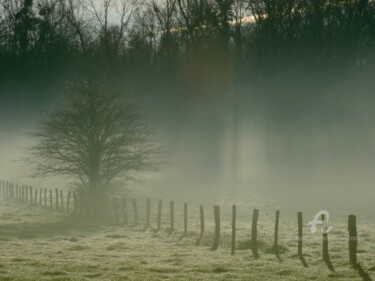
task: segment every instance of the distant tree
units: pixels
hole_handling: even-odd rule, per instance
[[[46,114],[41,120],[39,126],[32,134],[37,143],[30,147],[30,156],[26,161],[36,167],[35,176],[61,175],[75,178],[87,192],[91,207],[98,209],[99,203],[103,203],[110,187],[115,183],[123,180],[136,171],[150,171],[156,166],[155,155],[156,149],[151,137],[151,127],[147,117],[137,103],[124,99],[119,92],[94,81],[84,81],[68,85],[61,108]]]

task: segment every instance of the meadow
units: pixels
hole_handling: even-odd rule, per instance
[[[153,204],[151,228],[144,230],[143,205],[139,207],[140,225],[132,225],[131,216],[127,227],[121,222],[110,221],[105,223],[92,222],[73,213],[69,214],[44,208],[2,200],[0,204],[0,280],[8,281],[30,280],[191,280],[362,280],[349,264],[348,253],[348,233],[345,217],[335,220],[333,229],[329,234],[329,251],[335,272],[330,272],[322,260],[322,241],[320,228],[316,234],[310,234],[310,228],[304,219],[304,241],[303,252],[309,268],[303,267],[297,256],[297,226],[295,217],[281,213],[279,242],[282,261],[277,260],[272,250],[274,226],[274,213],[260,213],[258,225],[258,243],[260,258],[255,260],[250,249],[251,218],[248,206],[240,206],[237,218],[237,243],[235,255],[231,255],[231,234],[230,205],[223,203],[222,210],[220,247],[217,251],[209,251],[213,238],[214,228],[211,209],[206,207],[206,230],[200,245],[195,245],[199,234],[199,226],[196,208],[189,205],[189,226],[187,235],[183,235],[182,209],[176,205],[175,231],[169,234],[169,215],[168,204],[164,205],[161,231],[155,232],[156,217]],[[372,223],[358,220],[358,260],[371,277],[375,277],[371,270],[375,248],[373,241],[375,229]]]

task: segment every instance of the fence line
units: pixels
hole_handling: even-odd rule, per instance
[[[40,206],[50,210],[54,210],[66,213],[83,213],[87,200],[84,192],[69,191],[65,192],[61,189],[56,188],[54,193],[52,189],[44,188],[44,193],[42,188],[35,188],[34,191],[32,186],[15,184],[7,181],[0,180],[0,198],[14,202],[28,204],[32,206]],[[357,234],[356,215],[348,215],[348,245],[349,263],[352,268],[356,270],[363,280],[372,280],[357,261],[357,247],[358,239]],[[129,212],[126,198],[111,197],[112,205],[111,213],[116,223],[120,222],[122,216],[122,221],[124,225],[129,225]],[[254,209],[252,219],[250,247],[255,259],[261,258],[258,252],[258,228],[257,228],[259,213],[259,209]],[[213,208],[214,228],[214,236],[210,250],[214,251],[218,249],[220,244],[221,221],[220,216],[220,206],[214,204]],[[297,255],[304,267],[309,267],[303,255],[303,227],[302,212],[297,212],[298,239],[297,246],[298,246]],[[330,271],[335,271],[329,255],[328,244],[328,232],[323,224],[322,254],[323,260]],[[233,204],[232,209],[231,255],[235,255],[236,243],[236,232],[237,206]],[[280,255],[278,242],[279,234],[279,222],[280,210],[276,211],[273,251],[277,259],[282,262]],[[196,245],[200,244],[204,236],[205,228],[205,220],[204,205],[199,205],[199,217],[200,233]],[[156,220],[156,227],[155,232],[161,232],[163,201],[159,199]],[[169,210],[170,221],[169,236],[175,229],[175,202],[170,200],[170,212]],[[148,198],[146,200],[146,223],[144,227],[145,232],[151,225],[151,202],[157,202]],[[188,235],[188,203],[184,203],[183,208],[183,237]],[[134,226],[139,226],[139,218],[137,200],[133,197],[132,204],[133,222]],[[122,215],[120,209],[119,202],[122,202]],[[73,200],[73,210],[69,207]],[[324,221],[324,215],[322,215],[322,221]]]

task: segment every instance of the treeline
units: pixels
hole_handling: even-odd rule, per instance
[[[220,91],[240,82],[258,81],[273,75],[288,75],[308,70],[309,74],[320,75],[334,72],[338,69],[345,71],[368,68],[374,63],[375,37],[375,1],[368,0],[158,0],[0,0],[0,78],[2,82],[27,81],[35,83],[53,83],[57,80],[72,79],[89,76],[103,76],[125,83],[134,89],[148,91],[157,88],[163,93],[172,92],[178,87],[196,93],[207,93]]]

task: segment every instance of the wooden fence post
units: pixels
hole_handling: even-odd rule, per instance
[[[61,211],[64,211],[64,201],[63,194],[63,190],[60,190],[60,207]]]
[[[219,246],[220,238],[220,206],[215,205],[214,208],[214,214],[215,228],[214,241],[211,247],[211,251],[217,250]]]
[[[57,187],[55,190],[55,195],[56,203],[55,201],[56,209],[57,211],[59,208],[59,192]]]
[[[50,188],[49,192],[50,198],[50,209],[53,209],[53,200],[52,191]]]
[[[34,203],[32,204],[37,205],[38,191],[38,190],[39,189],[35,188]]]
[[[32,186],[28,187],[30,188],[30,199],[29,203],[32,204],[33,204],[33,187]]]
[[[29,197],[28,196],[28,192],[29,188],[27,184],[25,187],[25,203],[28,203]]]
[[[158,208],[157,223],[157,227],[156,232],[159,232],[161,228],[161,224],[162,208],[163,202],[161,199],[159,202]]]
[[[148,198],[146,201],[146,225],[144,230],[148,229],[150,227],[150,223],[151,219],[150,221],[151,211],[151,199]]]
[[[325,216],[323,213],[321,216],[322,223],[323,222],[322,226],[323,230],[323,241],[322,245],[323,251],[323,260],[326,264],[329,270],[333,272],[334,272],[334,269],[330,259],[328,247],[328,235],[327,224],[323,221],[325,221]]]
[[[123,214],[124,225],[128,225],[128,217],[127,202],[125,198],[122,198],[122,204],[123,202],[122,206]]]
[[[174,230],[174,201],[170,201],[170,230],[169,234],[171,234]]]
[[[251,248],[254,258],[258,259],[259,257],[258,249],[257,236],[257,223],[259,214],[259,210],[258,209],[254,209],[253,212],[252,222],[251,237]]]
[[[186,236],[188,231],[188,204],[186,203],[184,203],[184,236]]]
[[[134,220],[134,225],[137,226],[138,226],[139,222],[138,215],[137,203],[135,198],[133,198],[132,201],[133,210]]]
[[[204,232],[205,228],[204,215],[204,206],[202,205],[201,204],[199,209],[200,211],[200,235],[198,239],[197,240],[196,245],[199,245],[203,237]]]
[[[280,212],[278,209],[276,212],[275,224],[274,241],[274,250],[276,257],[280,262],[281,260],[279,253],[278,237],[279,227],[279,218]]]
[[[42,196],[43,190],[41,187],[39,190],[39,205],[42,206]]]
[[[112,197],[113,205],[114,212],[115,222],[118,223],[119,221],[119,212],[117,199],[114,197],[113,199]]]
[[[44,206],[47,207],[47,188],[44,188]]]
[[[71,192],[69,189],[67,197],[67,213],[71,212],[70,211],[70,204]]]
[[[349,261],[352,266],[356,266],[357,262],[357,233],[356,220],[356,216],[354,215],[349,215],[348,220],[349,241]]]
[[[235,255],[236,243],[236,205],[233,205],[232,208],[232,241],[231,254],[234,255]]]
[[[302,252],[303,242],[303,227],[302,212],[298,212],[297,217],[298,215],[298,256],[300,260],[304,267],[308,267],[308,266],[305,260]]]

